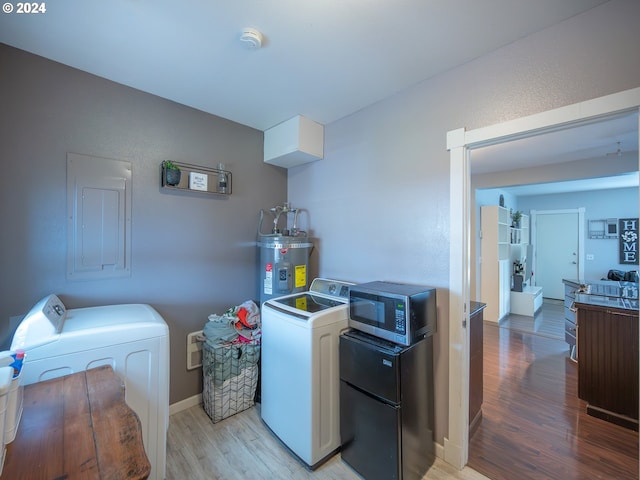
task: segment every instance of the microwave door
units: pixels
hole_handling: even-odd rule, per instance
[[[375,327],[379,326],[379,303],[371,299],[358,298],[357,300],[352,301],[351,308],[352,318]]]

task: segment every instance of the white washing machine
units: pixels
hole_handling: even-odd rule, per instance
[[[309,291],[267,300],[262,306],[261,371],[261,415],[263,420],[276,436],[296,455],[312,469],[330,457],[340,448],[339,393],[339,335],[348,328],[348,294],[350,283],[318,278],[312,281]]]
[[[169,345],[168,328],[163,318],[149,305],[137,304],[105,306],[73,309],[67,310],[57,296],[49,295],[34,306],[20,323],[13,337],[11,350],[24,349],[26,354],[21,376],[24,385],[46,380],[104,365],[110,365],[125,384],[125,400],[140,418],[145,449],[151,465],[150,479],[162,480],[165,476],[166,456],[166,437],[168,425],[169,401]]]

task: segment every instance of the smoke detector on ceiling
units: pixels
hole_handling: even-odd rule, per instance
[[[240,37],[240,40],[246,48],[251,49],[257,49],[261,48],[263,40],[263,35],[258,30],[251,28],[244,28]]]

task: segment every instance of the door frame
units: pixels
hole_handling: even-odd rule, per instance
[[[539,210],[531,210],[530,215],[530,220],[531,242],[533,246],[534,257],[533,266],[533,272],[538,271],[537,238],[537,216],[542,215],[565,214],[578,213],[578,249],[577,253],[578,269],[578,275],[577,279],[584,279],[585,251],[585,208],[581,207],[576,209]],[[543,295],[544,298],[544,290]]]
[[[629,111],[640,111],[640,87],[494,125],[467,131],[464,127],[446,133],[447,149],[450,153],[450,212],[449,327],[449,359],[448,432],[444,439],[444,460],[460,469],[467,464],[469,440],[468,410],[469,396],[469,338],[467,326],[469,321],[470,281],[471,262],[470,255],[471,238],[470,213],[470,173],[469,156],[470,150],[519,138],[534,136]]]

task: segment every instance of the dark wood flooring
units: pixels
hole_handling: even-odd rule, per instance
[[[507,315],[499,324],[501,328],[507,328],[511,330],[516,330],[525,333],[529,333],[564,340],[564,332],[565,328],[564,319],[564,302],[562,301],[545,299],[541,308],[534,317],[514,314]]]
[[[585,402],[577,398],[577,364],[569,359],[567,345],[547,328],[541,334],[535,330],[536,319],[527,316],[529,323],[519,318],[513,325],[503,322],[499,325],[484,322],[484,397],[482,421],[470,440],[469,466],[495,480],[526,480],[531,479],[568,480],[599,479],[615,480],[639,479],[638,452],[638,433],[587,415]],[[556,313],[543,305],[543,312],[548,312],[547,321],[552,323]]]

